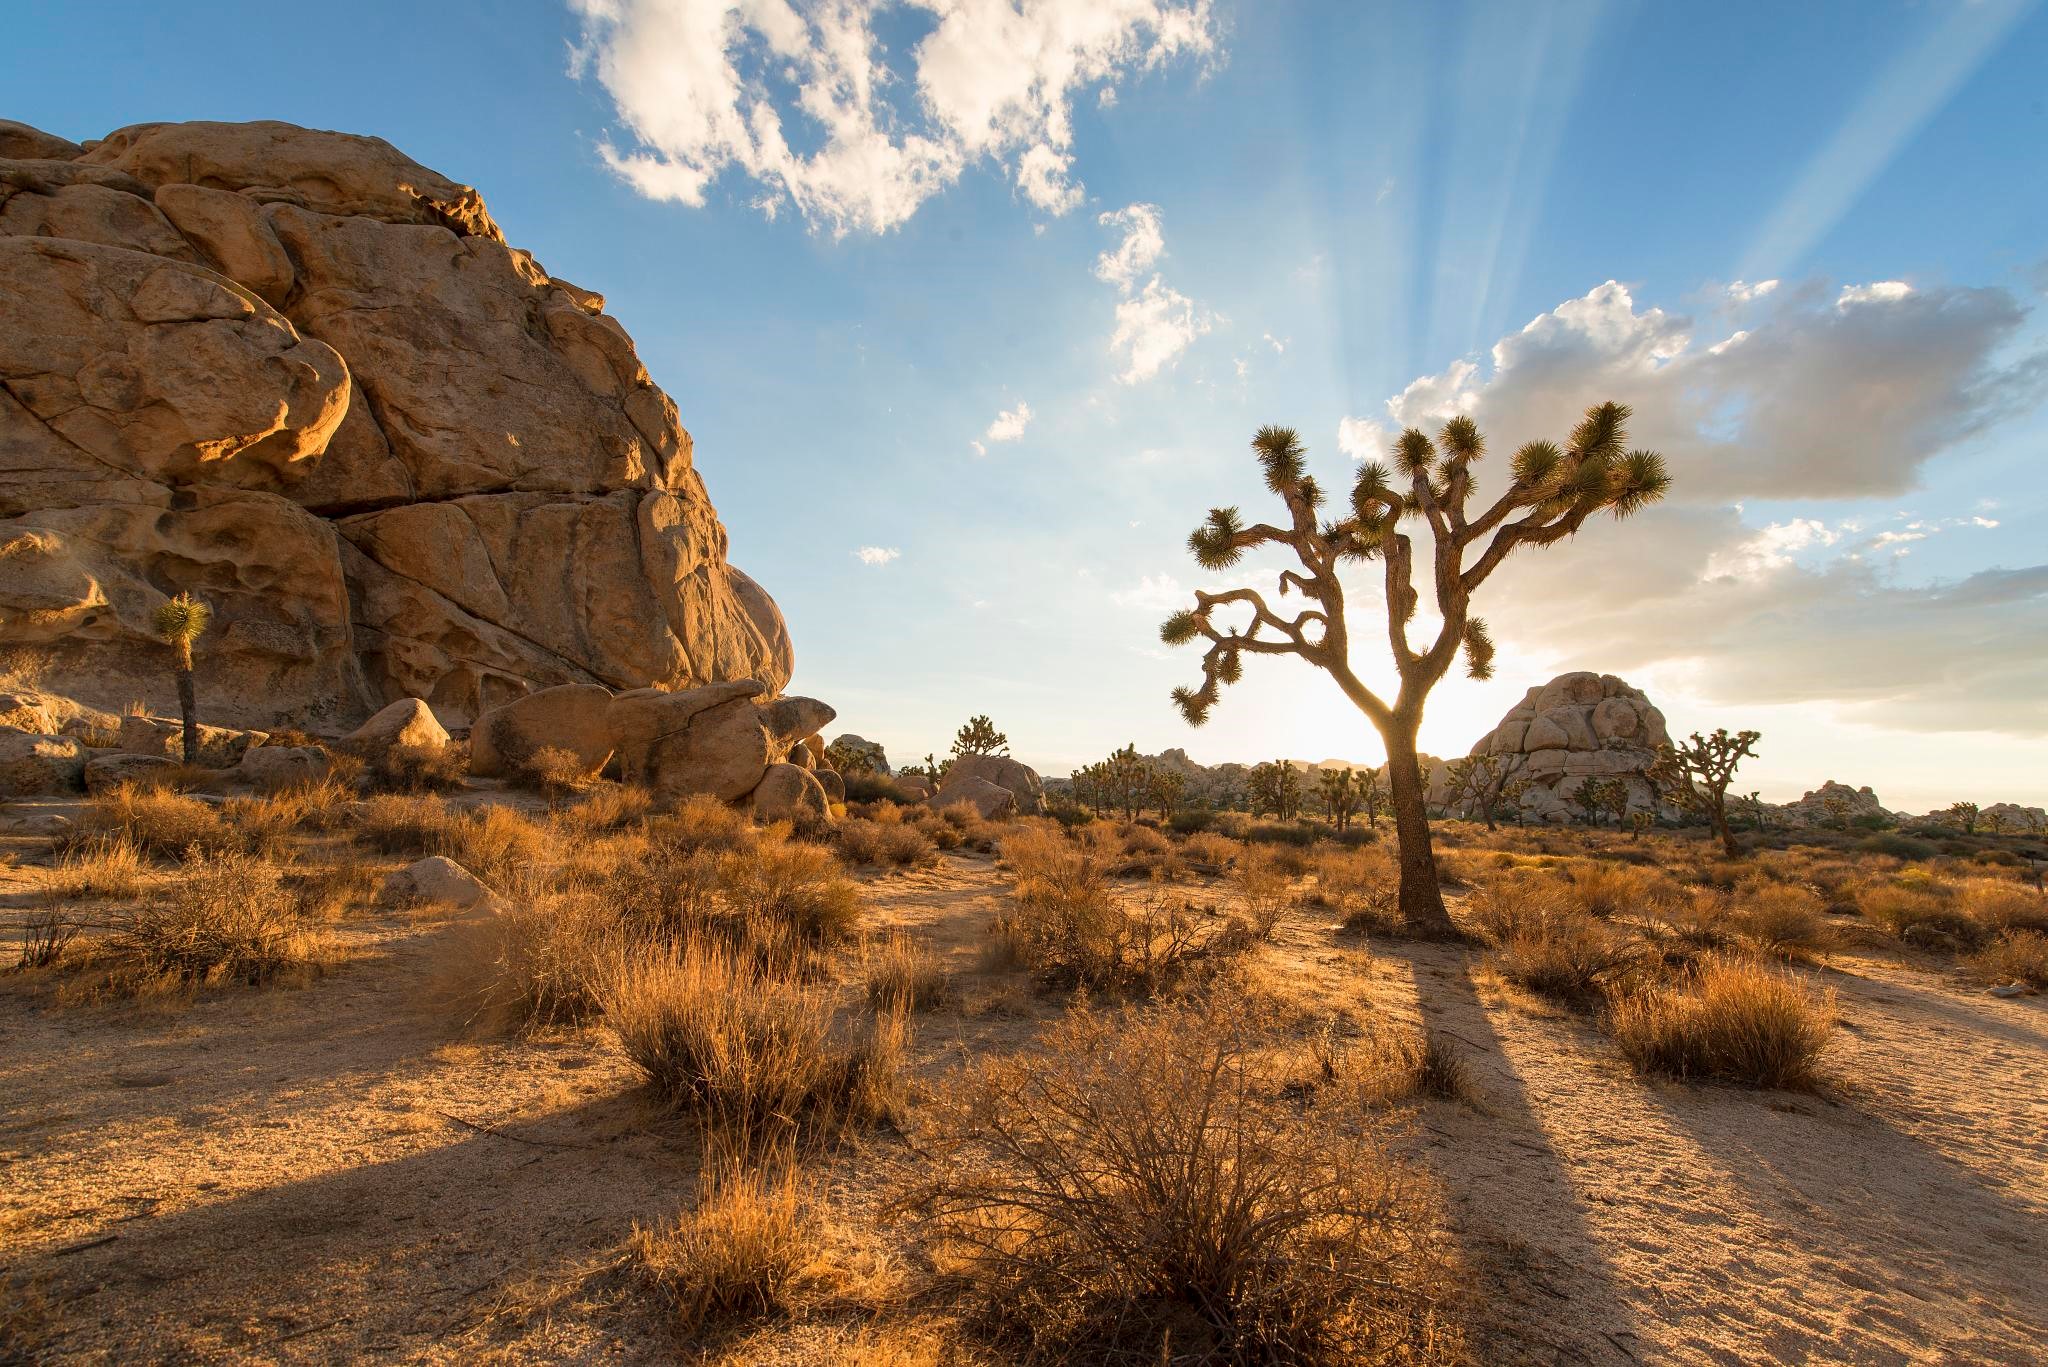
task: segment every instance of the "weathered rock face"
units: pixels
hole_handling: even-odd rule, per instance
[[[1015,810],[1021,814],[1034,814],[1042,810],[1043,788],[1038,773],[1010,756],[992,755],[962,755],[953,760],[933,802],[942,807],[952,800],[950,796],[971,780],[979,780],[1010,792],[1014,798]]]
[[[216,623],[196,651],[208,719],[243,726],[351,726],[400,696],[420,697],[453,724],[538,688],[568,683],[679,689],[744,678],[779,691],[791,673],[790,641],[772,598],[726,561],[726,537],[693,466],[690,438],[599,296],[557,279],[505,241],[476,192],[422,167],[383,141],[272,123],[142,124],[81,145],[0,120],[0,646],[27,645],[62,692],[106,708],[139,698],[168,710],[170,681],[148,620],[162,598],[187,589],[213,605]]]
[[[1527,781],[1521,800],[1526,815],[1541,820],[1562,821],[1576,817],[1573,794],[1583,780],[1619,778],[1629,783],[1631,808],[1655,808],[1656,795],[1646,776],[1656,760],[1658,747],[1670,743],[1664,716],[1641,692],[1615,676],[1582,671],[1562,675],[1547,684],[1532,688],[1470,752],[1473,756],[1523,757],[1519,777]]]
[[[1806,792],[1798,801],[1770,807],[1771,816],[1783,824],[1797,826],[1831,826],[1853,824],[1860,818],[1889,825],[1896,818],[1882,806],[1872,788],[1866,785],[1859,788],[1827,779],[1818,789]]]

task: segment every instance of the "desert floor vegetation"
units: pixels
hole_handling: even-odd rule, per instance
[[[0,1075],[7,1352],[61,1364],[148,1354],[201,1360],[828,1363],[1895,1360],[2035,1361],[2048,1352],[2048,1299],[2029,1270],[2043,1217],[2044,904],[2023,868],[1836,840],[1758,848],[1735,860],[1692,836],[1450,826],[1440,849],[1459,940],[1404,938],[1385,844],[1256,839],[1253,823],[1055,822],[869,801],[817,831],[762,825],[708,798],[670,807],[601,779],[562,788],[389,792],[370,773],[249,798],[137,788],[74,804],[74,835],[8,841],[0,867]],[[396,905],[378,891],[393,869],[432,853],[463,863],[495,892],[482,909]],[[161,1267],[205,1265],[207,1277],[162,1280]]]

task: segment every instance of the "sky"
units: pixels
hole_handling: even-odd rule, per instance
[[[1829,779],[1870,786],[1893,808],[2048,799],[2048,15],[2040,0],[1856,0],[1852,3],[1293,3],[1288,0],[591,0],[350,6],[70,4],[15,0],[0,58],[0,113],[81,141],[141,120],[270,118],[376,135],[483,193],[509,240],[606,300],[680,410],[739,563],[777,597],[797,645],[795,691],[822,698],[899,762],[945,748],[960,721],[987,712],[1024,760],[1059,775],[1128,741],[1205,760],[1380,758],[1378,738],[1328,679],[1297,659],[1257,659],[1198,731],[1166,699],[1200,677],[1195,653],[1160,646],[1156,625],[1197,587],[1270,583],[1275,561],[1208,576],[1187,557],[1184,537],[1216,503],[1270,515],[1247,442],[1262,423],[1297,427],[1324,482],[1341,487],[1403,427],[1469,413],[1503,453],[1610,397],[1634,406],[1633,441],[1664,453],[1676,482],[1661,506],[1507,562],[1476,601],[1502,648],[1491,682],[1447,678],[1429,703],[1423,748],[1461,754],[1532,686],[1570,668],[1615,673],[1649,692],[1677,730],[1753,727],[1764,735],[1739,784],[1785,801]],[[1371,573],[1351,593],[1360,672],[1389,679]]]

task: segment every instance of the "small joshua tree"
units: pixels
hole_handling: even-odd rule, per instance
[[[1601,817],[1607,806],[1607,797],[1600,780],[1592,777],[1585,777],[1571,791],[1572,800],[1578,805],[1587,823],[1596,827],[1601,824]]]
[[[842,739],[834,742],[826,748],[825,756],[828,767],[847,777],[867,776],[876,773],[875,757],[872,750],[864,746],[850,745]]]
[[[977,715],[959,728],[951,750],[954,757],[1007,754],[1007,736],[995,730],[988,715]]]
[[[1663,746],[1649,776],[1654,787],[1675,804],[1707,818],[1729,858],[1737,857],[1741,852],[1730,829],[1726,811],[1726,791],[1742,758],[1755,758],[1754,746],[1761,733],[1747,729],[1732,736],[1724,729],[1718,729],[1709,737],[1695,732],[1684,746]]]
[[[1318,781],[1320,794],[1332,824],[1339,832],[1348,829],[1350,817],[1359,809],[1361,793],[1352,771],[1343,769],[1321,770]]]
[[[1139,754],[1133,742],[1114,752],[1096,767],[1097,780],[1105,805],[1115,810],[1120,810],[1127,820],[1135,820],[1151,795],[1153,777],[1151,767]]]
[[[1589,409],[1563,445],[1533,440],[1514,452],[1506,488],[1492,504],[1474,509],[1475,471],[1487,448],[1477,425],[1464,416],[1445,422],[1435,438],[1411,427],[1393,443],[1395,473],[1376,460],[1361,467],[1339,518],[1323,520],[1324,490],[1306,471],[1304,447],[1294,429],[1265,426],[1251,442],[1269,488],[1285,505],[1284,525],[1246,524],[1237,508],[1218,506],[1189,538],[1190,549],[1205,571],[1234,568],[1248,551],[1272,546],[1291,552],[1301,566],[1278,573],[1278,593],[1300,592],[1309,606],[1291,618],[1276,613],[1259,591],[1247,587],[1195,592],[1193,607],[1169,617],[1160,633],[1169,646],[1207,640],[1201,687],[1175,689],[1173,699],[1191,725],[1205,721],[1224,687],[1240,679],[1245,655],[1294,655],[1325,671],[1378,731],[1388,753],[1388,780],[1399,848],[1401,913],[1411,926],[1438,933],[1451,930],[1439,885],[1416,741],[1427,697],[1462,652],[1474,678],[1490,677],[1494,647],[1484,621],[1470,612],[1474,593],[1513,552],[1561,542],[1602,510],[1624,517],[1660,499],[1670,483],[1660,456],[1626,447],[1627,406],[1609,402]],[[1389,645],[1399,685],[1391,700],[1367,686],[1354,670],[1341,568],[1373,560],[1382,564]],[[1404,526],[1426,525],[1434,546],[1423,563],[1439,620],[1435,636],[1417,648],[1408,635],[1419,603],[1414,583],[1416,548]]]
[[[1954,802],[1947,810],[1948,814],[1961,829],[1965,835],[1974,834],[1980,810],[1977,803],[1966,801]]]
[[[1361,808],[1367,816],[1369,828],[1376,829],[1377,818],[1385,810],[1386,797],[1378,771],[1373,769],[1357,770],[1357,783]]]
[[[158,635],[172,647],[182,724],[183,758],[186,764],[197,764],[199,751],[199,738],[194,680],[193,645],[211,623],[210,605],[183,592],[158,604],[154,614],[154,626]]]
[[[1527,763],[1527,754],[1516,753],[1511,755],[1468,756],[1450,763],[1451,805],[1469,820],[1476,816],[1484,821],[1489,830],[1496,830],[1499,811],[1507,799],[1506,790]],[[1519,800],[1519,789],[1514,797]]]
[[[1174,770],[1148,766],[1148,793],[1152,804],[1158,809],[1162,820],[1170,820],[1178,809],[1186,786],[1186,775]]]

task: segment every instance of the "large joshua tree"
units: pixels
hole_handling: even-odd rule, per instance
[[[199,745],[192,649],[194,643],[206,630],[212,618],[209,605],[185,592],[158,603],[153,623],[159,636],[172,647],[182,722],[183,760],[188,764],[197,763]]]
[[[1393,469],[1375,460],[1360,467],[1341,517],[1324,518],[1325,491],[1306,470],[1304,446],[1292,428],[1264,426],[1251,441],[1268,487],[1285,505],[1282,524],[1246,523],[1237,507],[1216,507],[1189,539],[1190,551],[1206,571],[1235,567],[1249,551],[1271,546],[1290,550],[1301,566],[1278,572],[1277,594],[1300,593],[1309,605],[1293,617],[1276,612],[1256,588],[1195,591],[1194,606],[1167,619],[1160,634],[1170,646],[1206,639],[1201,687],[1176,689],[1172,697],[1191,726],[1203,723],[1224,687],[1240,679],[1245,655],[1294,655],[1327,672],[1377,730],[1388,753],[1388,782],[1400,856],[1400,908],[1412,927],[1437,933],[1450,929],[1437,875],[1415,741],[1427,697],[1462,651],[1470,676],[1490,678],[1494,648],[1484,621],[1470,612],[1475,592],[1513,552],[1561,542],[1599,511],[1624,517],[1660,499],[1670,481],[1658,454],[1626,447],[1627,406],[1610,402],[1590,408],[1562,446],[1538,439],[1515,450],[1507,487],[1489,506],[1474,510],[1475,470],[1487,447],[1476,423],[1461,415],[1444,423],[1435,438],[1411,427],[1392,444]],[[1389,700],[1355,673],[1341,570],[1348,561],[1382,564],[1388,638],[1399,688]],[[1426,526],[1433,544],[1422,567],[1440,619],[1434,638],[1419,646],[1409,638],[1419,601],[1414,579],[1417,549],[1406,528]]]

